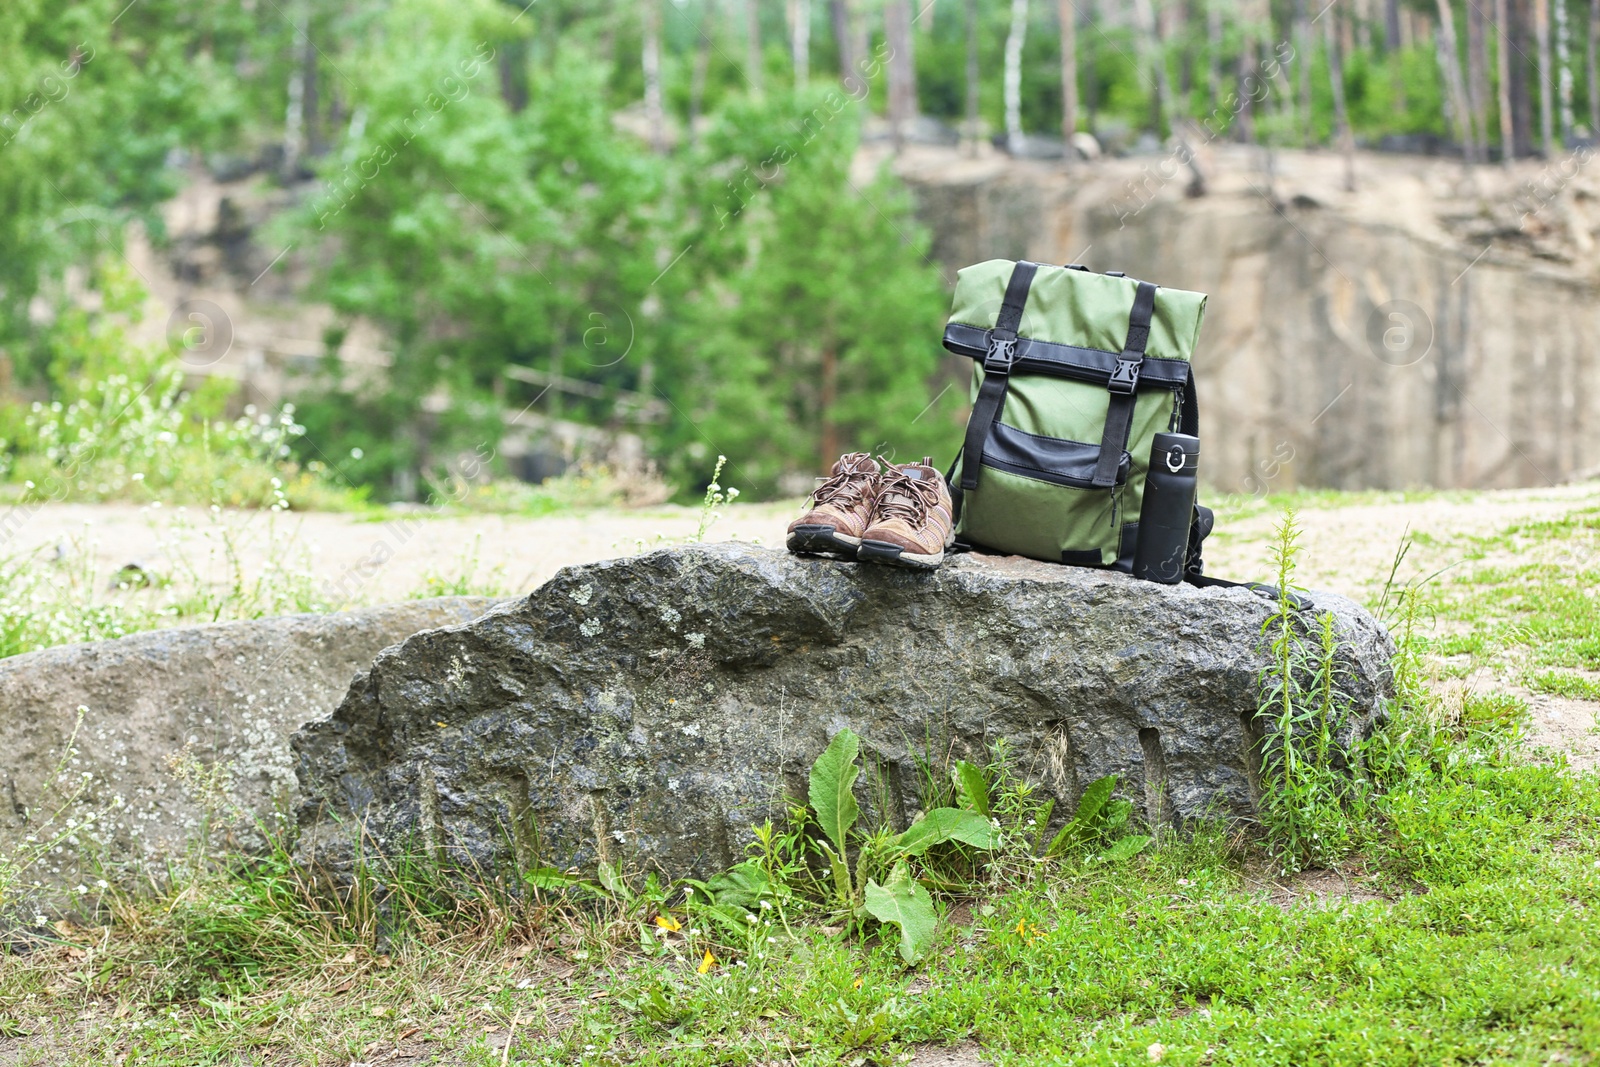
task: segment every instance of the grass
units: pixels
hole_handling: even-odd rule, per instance
[[[1527,680],[1534,690],[1588,683],[1596,615],[1584,585],[1594,566],[1594,515],[1580,510],[1564,519],[1472,541],[1470,563],[1430,582],[1414,581],[1384,605],[1401,640],[1399,701],[1371,743],[1361,797],[1312,797],[1316,819],[1341,821],[1338,853],[1320,856],[1358,891],[1319,898],[1315,876],[1278,876],[1283,852],[1257,828],[1201,823],[1116,863],[1090,851],[1041,857],[1025,784],[996,776],[993,808],[1002,844],[981,864],[966,863],[960,888],[935,897],[944,918],[920,963],[907,967],[892,928],[850,921],[800,879],[731,927],[715,926],[676,886],[552,889],[519,898],[496,887],[449,886],[423,864],[371,872],[339,894],[314,886],[282,856],[195,873],[146,896],[107,895],[73,922],[33,928],[0,965],[1,1050],[15,1064],[543,1064],[893,1064],[928,1046],[977,1045],[991,1064],[1592,1064],[1600,1050],[1600,777],[1524,749],[1527,702],[1496,684]],[[777,828],[766,856],[793,859],[805,836]],[[1304,661],[1315,669],[1319,635],[1310,631]]]
[[[1424,609],[1441,624],[1429,644],[1429,650],[1450,660],[1450,670],[1459,676],[1487,674],[1540,691],[1583,699],[1600,699],[1600,686],[1573,671],[1600,671],[1600,538],[1600,506],[1576,507],[1557,520],[1514,525],[1496,534],[1454,539],[1464,563],[1438,578],[1424,591]]]

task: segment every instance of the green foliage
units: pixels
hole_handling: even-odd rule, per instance
[[[835,852],[842,855],[845,851],[847,837],[859,815],[859,809],[852,790],[860,771],[855,762],[859,754],[859,738],[847,728],[839,732],[811,767],[809,778],[809,799],[819,826]]]
[[[966,804],[972,811],[985,818],[990,817],[991,808],[989,783],[984,770],[965,760],[957,761],[955,770]]]
[[[735,500],[740,494],[740,490],[735,487],[724,489],[720,482],[727,457],[719,455],[709,483],[707,484],[701,504],[700,516],[695,534],[691,537],[691,541],[698,543],[703,542],[711,527],[722,514],[717,509]]]
[[[333,253],[325,271],[328,298],[341,313],[375,320],[394,338],[395,362],[384,382],[346,383],[333,367],[302,401],[318,445],[339,456],[360,447],[364,480],[432,466],[440,454],[497,442],[502,428],[492,402],[508,362],[611,387],[635,387],[648,340],[642,319],[633,332],[642,349],[627,363],[591,349],[596,319],[614,318],[617,330],[639,306],[656,268],[651,206],[661,198],[659,161],[614,131],[599,85],[603,72],[579,53],[529,77],[529,106],[514,114],[500,97],[495,57],[531,27],[512,23],[507,7],[483,0],[467,5],[408,0],[383,12],[377,44],[345,63],[350,91],[367,116],[363,134],[321,166],[322,191],[309,201],[298,238],[326,243]],[[440,388],[454,399],[441,422],[424,436],[412,417],[420,398]],[[558,389],[547,397],[546,411],[604,421],[610,410],[598,400],[564,404]]]
[[[1145,849],[1153,840],[1151,836],[1123,833],[1133,810],[1131,802],[1113,796],[1117,782],[1116,775],[1110,775],[1097,780],[1085,789],[1072,819],[1064,824],[1045,851],[1045,855],[1055,857],[1099,849],[1099,858],[1110,863],[1122,863]]]
[[[869,879],[865,886],[863,909],[881,923],[900,927],[899,952],[907,966],[916,963],[932,943],[936,927],[936,914],[931,896],[911,875],[909,866],[904,860],[895,864],[883,885]]]
[[[842,451],[867,450],[916,456],[945,447],[953,431],[956,397],[947,395],[931,409],[938,337],[947,298],[937,268],[925,262],[928,243],[904,193],[886,175],[860,188],[849,176],[858,141],[859,107],[837,88],[730,104],[681,170],[688,209],[679,247],[691,250],[660,280],[679,314],[658,321],[664,340],[656,360],[663,393],[686,419],[664,425],[658,445],[667,475],[689,485],[689,467],[704,458],[706,440],[737,459],[736,473],[746,490],[767,496],[827,467]]]
[[[936,917],[931,897],[913,878],[908,860],[924,856],[940,845],[957,843],[981,850],[994,850],[1000,841],[990,820],[976,811],[945,807],[928,811],[901,834],[881,830],[863,837],[853,832],[861,811],[853,792],[859,773],[860,740],[851,730],[840,730],[810,769],[809,801],[824,840],[820,844],[832,881],[832,904],[848,914],[873,917],[901,927],[901,951],[908,964],[918,958],[930,943]],[[873,880],[873,872],[889,871],[882,885]],[[852,844],[858,845],[854,871],[849,859]]]
[[[64,305],[62,278],[69,266],[92,263],[99,253],[120,248],[122,224],[139,217],[158,238],[163,230],[155,206],[178,190],[179,174],[165,165],[169,150],[207,144],[214,125],[204,120],[208,101],[229,95],[233,74],[211,49],[192,49],[198,39],[226,43],[236,11],[186,5],[177,0],[147,0],[128,9],[120,0],[76,0],[67,4],[14,0],[0,22],[0,222],[0,346],[24,342],[16,352],[23,381],[38,379],[41,359],[26,342],[35,335],[28,308],[37,295]]]
[[[1529,684],[1534,690],[1579,700],[1600,701],[1600,681],[1570,672],[1553,670],[1540,672],[1530,675]]]
[[[123,500],[239,506],[282,510],[291,506],[352,507],[361,497],[331,484],[320,465],[303,468],[290,458],[290,444],[304,431],[291,404],[271,415],[248,407],[238,418],[225,417],[227,382],[216,378],[193,390],[187,386],[182,366],[167,353],[136,345],[129,332],[138,321],[144,290],[127,272],[108,267],[98,277],[103,306],[94,312],[68,305],[41,338],[41,350],[48,358],[44,377],[55,400],[29,403],[0,397],[0,491],[25,507],[45,502]]]
[[[1336,862],[1351,850],[1349,807],[1360,803],[1362,779],[1351,763],[1359,757],[1340,740],[1348,734],[1349,705],[1342,689],[1341,639],[1332,613],[1325,612],[1308,621],[1293,583],[1299,532],[1292,507],[1276,527],[1273,550],[1277,566],[1277,597],[1274,610],[1261,629],[1270,661],[1259,681],[1259,708],[1255,722],[1265,735],[1258,747],[1262,782],[1261,815],[1273,853],[1286,872]]]

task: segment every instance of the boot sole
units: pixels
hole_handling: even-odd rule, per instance
[[[861,539],[838,533],[834,527],[825,525],[800,525],[790,532],[785,545],[791,553],[821,554],[836,555],[849,559],[856,559]]]
[[[907,552],[901,546],[879,541],[862,540],[857,555],[858,561],[878,563],[910,569],[927,570],[937,569],[944,560],[946,552],[942,550],[936,553],[927,554]]]

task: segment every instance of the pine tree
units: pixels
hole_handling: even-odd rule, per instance
[[[857,189],[848,175],[858,138],[856,105],[838,88],[730,108],[707,142],[704,166],[724,180],[706,188],[703,228],[692,243],[699,279],[683,297],[688,305],[683,331],[662,356],[671,401],[688,418],[664,453],[675,458],[681,478],[704,464],[695,453],[725,453],[740,487],[761,492],[802,490],[844,450],[871,450],[916,458],[926,450],[948,456],[958,431],[947,419],[958,404],[950,393],[933,405],[945,293],[938,269],[924,262],[928,242],[898,187],[886,178]]]

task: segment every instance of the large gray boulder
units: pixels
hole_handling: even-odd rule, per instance
[[[21,855],[29,836],[49,835],[93,816],[92,825],[27,874],[48,883],[75,882],[99,862],[160,864],[181,854],[208,832],[219,847],[259,844],[256,824],[270,825],[298,802],[288,738],[305,721],[325,717],[379,651],[423,630],[467,622],[498,602],[488,598],[452,597],[392,604],[325,615],[303,615],[161,630],[103,642],[59,647],[0,660],[0,854]]]
[[[805,796],[809,765],[841,727],[862,735],[868,765],[858,788],[868,815],[903,827],[923,805],[924,766],[941,769],[957,758],[982,761],[1003,741],[1015,768],[1070,812],[1084,786],[1110,773],[1152,824],[1252,812],[1259,788],[1252,756],[1262,625],[1272,605],[1247,590],[1156,586],[1115,573],[964,554],[932,574],[822,560],[736,543],[671,549],[564,570],[536,592],[464,626],[422,633],[380,654],[332,716],[296,733],[302,858],[336,872],[348,869],[355,852],[420,850],[489,873],[537,864],[584,868],[603,860],[680,876],[721,869],[741,858],[753,824],[782,813],[784,798]],[[1391,686],[1391,640],[1367,613],[1341,596],[1314,594],[1316,609],[1333,613],[1344,639],[1345,737],[1369,728]]]

